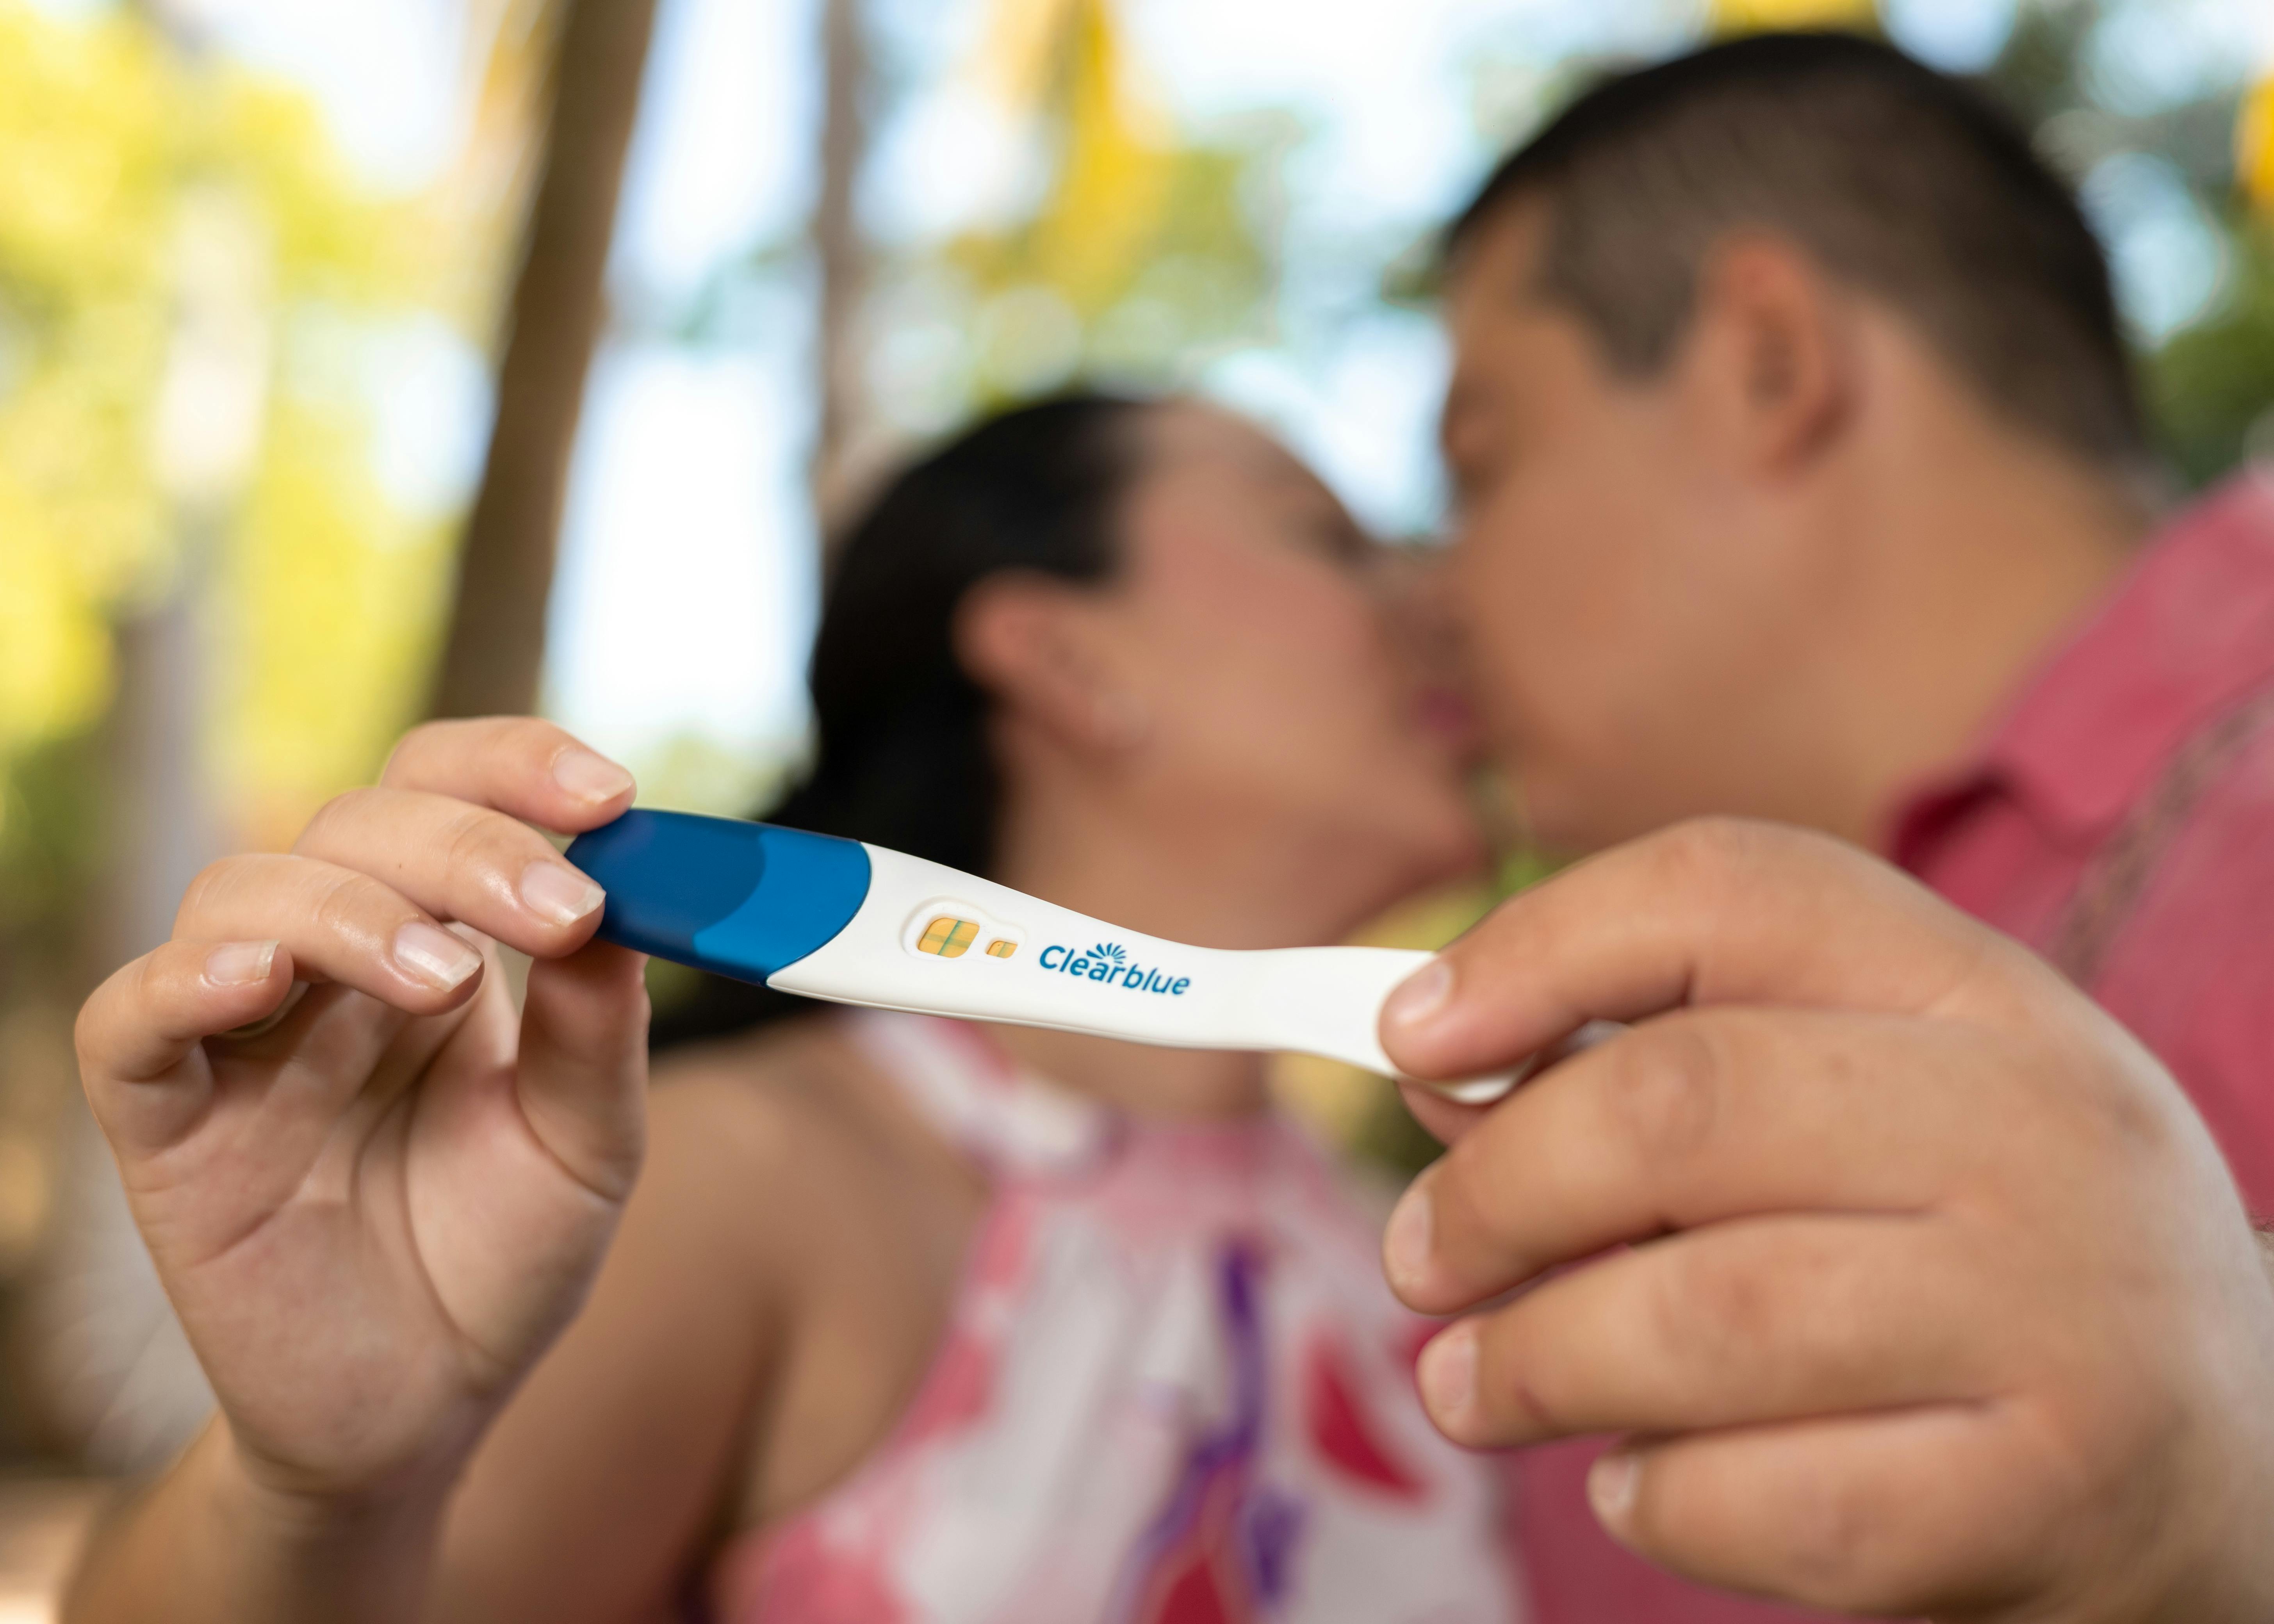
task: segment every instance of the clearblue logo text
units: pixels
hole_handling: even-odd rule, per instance
[[[1173,976],[1156,968],[1144,966],[1131,960],[1126,949],[1118,944],[1099,944],[1081,954],[1061,944],[1045,947],[1039,958],[1040,968],[1139,991],[1176,996],[1184,996],[1191,984],[1189,976]]]

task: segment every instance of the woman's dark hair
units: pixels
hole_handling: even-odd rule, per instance
[[[989,697],[963,668],[953,644],[957,608],[975,584],[1005,571],[1029,571],[1082,583],[1105,581],[1118,566],[1117,515],[1138,462],[1134,422],[1145,404],[1133,399],[1081,392],[1014,409],[982,422],[896,477],[841,539],[827,583],[809,677],[818,744],[809,775],[764,818],[772,823],[874,843],[983,876],[993,868],[1002,784],[988,734]],[[743,1030],[811,1007],[805,999],[707,976],[694,996],[658,1014],[652,1048]]]

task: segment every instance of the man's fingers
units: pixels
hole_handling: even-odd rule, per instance
[[[558,832],[579,832],[610,822],[630,804],[635,788],[632,775],[551,723],[521,716],[430,723],[411,731],[398,743],[380,777],[384,787],[429,793],[485,806]]]
[[[1841,1215],[1740,1221],[1682,1235],[1602,1259],[1445,1330],[1425,1349],[1417,1373],[1426,1408],[1446,1436],[1468,1447],[1517,1447],[1581,1433],[1688,1432],[1974,1397],[1995,1390],[1998,1373],[1989,1364],[2002,1344],[1982,1342],[1973,1329],[2012,1309],[2020,1283],[1999,1281],[1962,1250],[1964,1244],[1946,1220],[1919,1216]]]
[[[1400,1079],[1397,1086],[1408,1110],[1428,1133],[1443,1144],[1451,1145],[1476,1127],[1501,1101],[1488,1105],[1468,1105],[1455,1101],[1427,1086]]]
[[[2013,1601],[2059,1559],[2066,1510],[2076,1499],[2075,1474],[2046,1448],[2033,1445],[2019,1406],[1995,1402],[1971,1405],[1940,1405],[1691,1436],[1624,1447],[1601,1458],[1589,1478],[1590,1499],[1608,1532],[1640,1554],[1697,1581],[1832,1610],[1891,1616],[1969,1615]]]
[[[162,1077],[204,1039],[260,1020],[281,1006],[293,985],[293,959],[277,940],[171,942],[117,970],[87,1000],[77,1022],[77,1046],[82,1072],[87,1078],[141,1082]]]
[[[1594,1019],[1636,1020],[1683,1004],[1757,1002],[1920,1012],[1940,1007],[1973,983],[1985,959],[2024,960],[2027,956],[1943,906],[1896,871],[1831,838],[1768,824],[1710,819],[1679,826],[1578,864],[1508,901],[1396,993],[1385,1007],[1381,1037],[1390,1057],[1405,1074],[1430,1079],[1481,1074],[1514,1063]],[[1868,933],[1848,928],[1862,914],[1874,921]]]
[[[483,960],[478,950],[397,891],[363,873],[304,857],[252,853],[211,864],[192,884],[177,919],[177,937],[183,942],[276,939],[289,948],[301,979],[342,982],[410,1014],[434,1014],[456,1006],[477,984]]]
[[[1924,1208],[1946,1186],[1952,1143],[1991,1145],[2007,1099],[1978,1079],[1991,1040],[1906,1017],[1722,1008],[1666,1016],[1565,1060],[1492,1109],[1402,1199],[1385,1235],[1385,1267],[1400,1297],[1425,1313],[1456,1312],[1576,1258],[1698,1224],[1794,1208],[1904,1212]]]
[[[536,830],[504,814],[441,794],[375,786],[348,792],[324,806],[295,844],[296,853],[370,875],[435,916],[464,922],[536,958],[556,957],[582,944],[599,923],[604,895],[600,888],[568,863]]]
[[[1513,1080],[1484,1100],[1466,1103],[1432,1086],[1401,1078],[1397,1083],[1407,1108],[1426,1130],[1442,1143],[1450,1145],[1486,1118],[1491,1109],[1526,1080],[1577,1053],[1611,1040],[1626,1029],[1612,1023],[1594,1023],[1542,1050],[1513,1071]]]

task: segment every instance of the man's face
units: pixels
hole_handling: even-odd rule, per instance
[[[1775,780],[1796,732],[1794,695],[1818,564],[1747,473],[1727,408],[1727,363],[1712,342],[1686,338],[1660,378],[1632,381],[1612,374],[1582,321],[1535,293],[1541,207],[1520,201],[1487,226],[1458,261],[1447,293],[1456,366],[1442,430],[1457,508],[1449,593],[1465,624],[1479,707],[1495,752],[1510,771],[1534,833],[1562,850],[1589,850],[1699,812],[1790,813]]]

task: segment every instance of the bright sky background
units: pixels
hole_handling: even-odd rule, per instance
[[[724,262],[798,233],[809,201],[817,0],[664,0],[613,271],[626,327],[597,359],[573,482],[546,691],[555,715],[637,763],[678,734],[778,757],[803,728],[802,668],[816,590],[805,487],[810,290],[786,271],[713,342],[697,349],[654,329]],[[1321,466],[1369,523],[1401,531],[1427,525],[1437,498],[1427,433],[1444,361],[1432,322],[1377,301],[1382,268],[1454,207],[1524,117],[1552,64],[1571,54],[1676,49],[1698,26],[1698,0],[1121,0],[1143,72],[1178,118],[1195,129],[1267,109],[1292,111],[1309,132],[1286,164],[1283,342],[1212,362],[1203,387],[1262,416]],[[173,0],[237,55],[305,84],[318,96],[348,157],[375,185],[411,190],[436,173],[460,137],[462,0]],[[962,71],[977,37],[984,0],[870,0],[887,59],[915,69],[913,88],[884,130],[864,201],[872,229],[893,242],[918,242],[1017,207],[1027,177],[1014,139]],[[481,355],[437,321],[381,335],[370,346],[382,476],[402,500],[438,509],[463,499],[478,470],[489,404]],[[2149,111],[2274,57],[2274,4],[2263,0],[2131,0],[2095,40],[2095,70],[2112,104]],[[2086,203],[2112,244],[2128,313],[2144,335],[2157,336],[2199,311],[2218,285],[2216,243],[2174,176],[2152,159],[2107,163],[2086,181]],[[1886,0],[1890,32],[1929,61],[1962,71],[1992,56],[2011,27],[2014,0]],[[58,10],[89,10],[100,0],[41,0]]]

